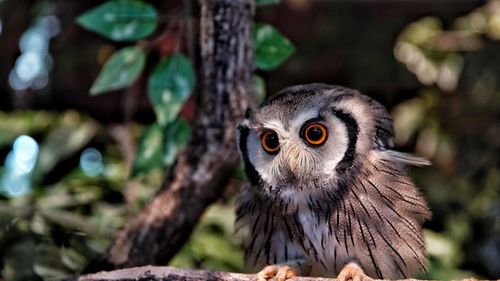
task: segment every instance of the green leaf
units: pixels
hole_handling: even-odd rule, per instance
[[[255,93],[256,101],[259,103],[263,102],[265,98],[266,94],[265,86],[265,82],[260,76],[256,75],[253,76],[254,80]]]
[[[48,243],[39,243],[34,250],[35,259],[33,264],[33,268],[37,275],[41,277],[44,280],[58,280],[66,276],[70,273],[65,269],[61,261],[61,254],[59,249],[55,245]]]
[[[108,1],[94,8],[89,10],[77,18],[77,23],[87,29],[95,32],[109,39],[116,41],[135,41],[146,37],[153,33],[157,25],[158,19],[158,14],[156,10],[152,5],[136,0],[115,0],[113,1]]]
[[[256,0],[255,2],[257,6],[261,6],[273,4],[277,4],[281,2],[280,0]]]
[[[191,134],[191,130],[189,126],[188,122],[181,118],[178,118],[167,126],[165,134],[165,139],[166,143],[165,147],[165,151],[163,159],[163,164],[168,167],[168,166],[172,165],[177,155],[181,149],[185,146],[188,141]]]
[[[69,111],[61,115],[61,118],[56,127],[50,131],[44,139],[40,146],[40,150],[37,163],[33,172],[32,178],[34,182],[42,181],[46,174],[53,170],[56,165],[65,159],[69,158],[80,150],[91,141],[98,132],[98,124],[90,120],[82,122],[78,118],[82,118],[79,114],[73,111]]]
[[[74,249],[70,248],[62,248],[60,252],[61,252],[61,260],[64,265],[69,268],[73,271],[77,271],[78,272],[83,269],[84,269],[88,261],[87,260],[83,255]]]
[[[134,161],[132,176],[136,176],[143,173],[162,167],[162,163],[164,151],[164,132],[162,127],[158,124],[154,123],[145,130],[138,143],[135,162]]]
[[[146,56],[143,50],[138,47],[126,47],[114,53],[108,61],[104,65],[97,78],[90,89],[90,93],[94,95],[131,86],[138,78],[144,68]]]
[[[190,96],[193,91],[195,82],[193,67],[189,59],[180,54],[174,54],[166,58],[162,59],[154,69],[148,81],[148,94],[156,114],[158,123],[165,127],[170,122],[175,119],[178,114],[181,110],[186,99]]]
[[[256,60],[256,66],[263,70],[271,70],[277,67],[293,53],[295,49],[293,44],[273,27],[266,24],[257,24],[254,31],[255,52]]]

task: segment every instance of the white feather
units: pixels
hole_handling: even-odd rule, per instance
[[[431,165],[431,161],[427,159],[409,154],[408,153],[400,152],[392,150],[384,150],[382,154],[388,155],[387,156],[388,160],[390,160],[410,165],[419,166],[426,166]]]

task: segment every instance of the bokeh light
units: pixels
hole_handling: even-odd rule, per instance
[[[96,149],[94,148],[86,148],[82,153],[80,159],[80,167],[85,175],[89,176],[90,177],[94,177],[99,175],[103,173],[104,168],[102,156],[100,152]]]
[[[35,52],[44,53],[47,51],[49,42],[47,40],[46,31],[41,28],[33,27],[35,28],[28,29],[22,36],[20,40],[19,46],[22,53]]]
[[[14,69],[10,73],[8,81],[10,86],[15,90],[19,91],[31,88],[35,90],[43,89],[48,85],[49,79],[49,73],[52,67],[52,58],[49,52],[49,48],[50,40],[60,32],[60,24],[58,18],[52,15],[38,17],[31,27],[23,33],[19,43],[19,47],[21,51],[21,55],[17,58]]]
[[[15,68],[17,76],[22,80],[26,82],[34,80],[38,75],[41,71],[43,66],[42,58],[40,57],[38,53],[29,51],[24,53],[17,59]]]
[[[28,136],[24,135],[17,138],[14,143],[12,152],[13,152],[15,164],[20,169],[25,173],[28,173],[32,171],[35,165],[39,149],[38,143],[32,138]]]
[[[7,156],[5,163],[5,169],[0,180],[0,192],[9,197],[21,196],[27,194],[31,188],[30,176],[36,164],[39,151],[39,145],[31,136],[23,135],[16,138],[13,144],[13,147]]]
[[[3,176],[1,181],[2,189],[1,189],[6,196],[11,197],[16,197],[24,195],[29,192],[31,188],[31,184],[29,178],[25,176],[20,175],[16,175],[12,173],[8,173]]]

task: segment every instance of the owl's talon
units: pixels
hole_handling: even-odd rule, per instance
[[[336,279],[338,281],[347,281],[351,280],[354,281],[372,281],[373,279],[366,275],[361,267],[355,263],[349,263],[343,268]]]
[[[299,275],[296,270],[291,267],[287,265],[271,265],[264,267],[257,275],[257,280],[260,281],[266,281],[272,279],[274,276],[274,280],[279,281],[286,281],[286,280]]]

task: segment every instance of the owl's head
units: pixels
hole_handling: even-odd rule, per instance
[[[286,88],[267,100],[254,111],[248,113],[245,120],[239,126],[239,146],[248,179],[255,185],[262,185],[272,189],[282,190],[289,188],[306,190],[320,187],[332,181],[346,176],[361,163],[371,149],[384,149],[392,146],[393,140],[392,120],[384,107],[372,99],[354,90],[342,87],[322,84],[308,84]]]

